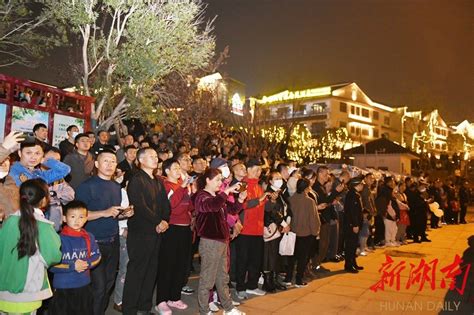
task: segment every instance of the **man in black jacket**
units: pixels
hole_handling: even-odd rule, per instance
[[[325,166],[320,166],[317,171],[317,179],[312,188],[316,192],[317,196],[318,205],[325,204],[328,206],[320,212],[321,225],[319,237],[319,249],[317,254],[312,258],[313,267],[315,272],[328,272],[329,270],[321,266],[322,261],[324,260],[327,254],[329,243],[329,223],[331,219],[337,220],[331,204],[340,192],[344,189],[344,185],[340,185],[330,192],[326,192],[325,185],[329,178],[329,169]]]
[[[363,211],[360,193],[364,188],[363,176],[359,176],[350,180],[349,184],[350,188],[349,192],[347,193],[344,206],[345,252],[345,271],[352,273],[357,273],[364,268],[357,265],[356,258],[356,251],[358,244],[358,236],[363,223]]]
[[[411,217],[410,217],[413,235],[415,243],[427,242],[431,242],[431,240],[427,239],[426,233],[427,221],[427,215],[429,210],[429,206],[424,197],[426,193],[427,188],[425,184],[419,182],[418,187],[415,184],[411,186],[407,193],[408,204],[410,208]]]
[[[138,151],[137,158],[140,163],[140,168],[129,181],[127,192],[129,197],[130,204],[134,206],[135,214],[128,222],[128,229],[127,244],[129,260],[123,295],[123,314],[149,313],[152,306],[152,298],[157,271],[157,264],[162,235],[168,228],[168,223],[170,215],[170,206],[164,185],[161,181],[153,176],[153,172],[158,166],[158,157],[156,151],[152,148],[143,148]]]

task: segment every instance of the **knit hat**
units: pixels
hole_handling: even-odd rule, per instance
[[[211,161],[210,166],[212,168],[218,168],[224,165],[227,165],[228,163],[228,161],[224,159],[220,158],[216,158]]]

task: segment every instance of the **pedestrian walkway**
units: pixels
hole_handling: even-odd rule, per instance
[[[469,224],[444,226],[439,229],[429,231],[428,235],[432,242],[419,244],[411,243],[404,246],[379,249],[367,256],[358,258],[358,264],[366,268],[358,274],[348,274],[343,271],[343,262],[325,264],[332,272],[326,277],[314,280],[306,287],[249,299],[244,301],[238,308],[250,315],[283,314],[297,315],[314,314],[419,314],[474,314],[474,208],[471,208],[468,215]],[[441,288],[443,275],[441,268],[453,263],[456,254],[472,265],[462,296],[456,292]],[[394,262],[387,272],[391,271],[398,264],[405,260],[405,268],[400,273],[400,290],[396,289],[395,285],[385,284],[385,288],[376,292],[370,289],[382,278],[379,270],[386,259],[386,255],[390,255]],[[420,292],[420,282],[415,282],[410,288],[406,288],[412,266],[414,271],[419,266],[422,258],[427,264],[426,270],[428,278],[432,276],[430,266],[434,267],[432,261],[437,259],[435,278],[435,290],[431,289],[429,279]],[[196,294],[189,296],[183,296],[183,300],[191,307],[184,311],[173,311],[174,314],[198,314]],[[197,276],[189,282],[193,288],[197,289]],[[117,314],[110,306],[107,314]],[[470,249],[468,243],[468,237],[472,237]],[[460,288],[462,283],[457,283],[456,287]]]

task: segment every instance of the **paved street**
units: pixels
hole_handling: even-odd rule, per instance
[[[429,231],[429,237],[433,243],[410,244],[396,248],[379,249],[365,257],[358,257],[359,265],[364,266],[365,270],[358,274],[348,274],[342,271],[344,263],[329,263],[325,265],[333,271],[326,277],[312,281],[306,288],[292,289],[287,291],[247,300],[238,308],[250,314],[264,315],[269,314],[378,314],[437,314],[441,311],[445,314],[474,314],[474,266],[470,271],[463,296],[440,287],[443,274],[440,269],[453,262],[456,254],[464,258],[468,262],[474,264],[474,243],[469,250],[467,241],[470,236],[474,236],[474,208],[470,208],[468,220],[471,224],[444,226],[440,229]],[[406,261],[405,268],[400,274],[400,291],[390,287],[386,284],[384,291],[373,292],[370,288],[381,279],[378,271],[385,261],[385,254],[390,255],[394,261],[392,268],[402,261]],[[425,283],[423,290],[419,292],[420,284],[416,283],[410,288],[406,290],[406,284],[409,278],[410,270],[410,263],[414,264],[416,269],[422,258],[428,263],[434,259],[438,259],[436,270],[436,290],[431,290],[429,282]],[[187,311],[173,311],[174,314],[197,314],[197,301],[195,294],[191,296],[184,296],[183,300],[191,306]],[[193,288],[197,287],[197,274],[190,281]],[[110,307],[107,314],[119,314]],[[456,286],[461,288],[461,283]]]

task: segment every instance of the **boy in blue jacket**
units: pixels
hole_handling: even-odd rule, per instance
[[[50,271],[54,273],[53,288],[55,289],[53,298],[50,305],[49,313],[53,315],[72,314],[92,314],[92,292],[90,286],[91,281],[90,276],[90,269],[94,268],[100,262],[101,256],[97,244],[93,235],[82,228],[87,221],[87,215],[88,211],[86,206],[82,201],[73,200],[63,207],[63,219],[66,224],[60,234],[61,242],[62,259],[60,264],[51,267]]]

